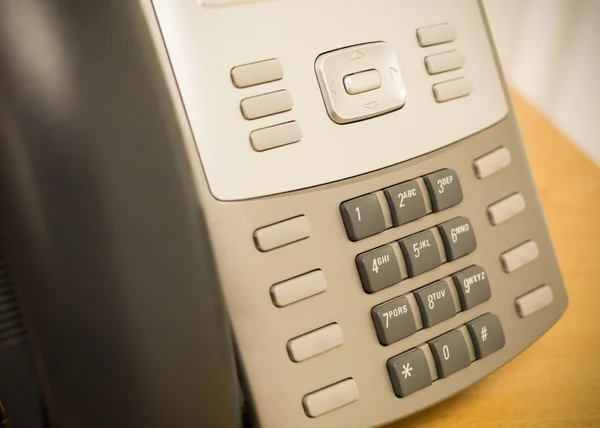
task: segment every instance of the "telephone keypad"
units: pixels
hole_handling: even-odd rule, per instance
[[[451,169],[445,169],[429,174],[423,177],[428,190],[432,205],[433,212],[437,212],[449,208],[458,204],[463,201],[463,195],[460,181],[456,172]]]
[[[463,310],[467,310],[488,300],[491,298],[491,288],[488,276],[484,269],[479,266],[471,266],[452,275],[459,297],[462,309]]]
[[[444,280],[441,280],[415,291],[414,294],[420,310],[424,327],[430,327],[456,315],[457,311],[455,305],[453,296],[448,283]]]
[[[432,378],[427,359],[422,349],[414,349],[409,351],[388,360],[387,365],[388,370],[394,391],[396,396],[402,398],[407,396],[432,384]]]
[[[342,216],[348,237],[353,241],[357,241],[384,231],[386,228],[385,220],[381,206],[377,197],[375,194],[370,194],[341,203],[340,207]]]
[[[395,284],[401,281],[401,271],[394,251],[390,244],[359,255],[356,258],[356,263],[364,290],[370,294]]]
[[[458,371],[468,367],[471,363],[469,351],[464,335],[459,330],[454,330],[443,335],[429,342],[429,345],[435,360],[439,378],[445,378]]]
[[[499,319],[496,315],[488,313],[471,322],[467,323],[467,328],[472,339],[474,346],[476,357],[478,359],[484,358],[484,357],[503,348],[505,344],[505,336]]]
[[[374,307],[371,311],[373,321],[379,340],[382,345],[389,345],[413,334],[417,332],[417,326],[412,308],[406,296],[402,296]]]
[[[438,226],[438,229],[442,238],[446,252],[447,257],[449,261],[457,259],[473,252],[477,248],[477,243],[474,231],[470,221],[464,217],[457,217]]]
[[[413,277],[440,266],[442,262],[437,242],[431,230],[427,230],[405,238],[399,241],[400,246],[404,255],[405,260],[409,277]]]
[[[418,219],[426,215],[426,208],[424,196],[420,186],[416,180],[412,180],[393,186],[384,190],[384,194],[389,205],[394,226],[399,226]]]

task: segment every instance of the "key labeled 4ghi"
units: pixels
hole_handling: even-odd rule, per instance
[[[401,271],[393,249],[390,244],[356,256],[356,263],[364,290],[368,293],[373,293],[397,283],[401,281]]]

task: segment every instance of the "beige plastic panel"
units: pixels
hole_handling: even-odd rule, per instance
[[[567,306],[567,298],[513,113],[489,129],[424,156],[358,177],[301,191],[240,202],[223,202],[213,198],[192,134],[157,26],[152,24],[152,10],[148,9],[148,18],[180,118],[180,125],[197,182],[199,206],[208,222],[217,266],[239,353],[239,360],[256,420],[261,428],[369,428],[386,424],[432,405],[453,395],[495,370],[526,348],[556,322]],[[432,386],[400,400],[394,395],[386,368],[386,360],[489,312],[500,317],[506,338],[506,347],[446,379],[437,380]],[[453,168],[459,175],[464,195],[464,201],[457,206],[354,243],[348,240],[339,211],[339,203],[444,168]],[[472,265],[476,264],[486,269],[492,288],[492,298],[487,302],[387,347],[379,345],[370,315],[372,307]],[[477,237],[478,247],[474,253],[371,295],[364,293],[354,262],[357,254],[431,227],[458,216],[469,217]],[[299,363],[290,361],[286,346],[289,340],[331,323],[338,323],[344,333],[344,345]],[[310,238],[264,253],[256,249],[252,233],[260,227],[304,214],[310,223]],[[271,286],[315,269],[322,269],[328,280],[327,291],[283,308],[274,306],[270,293]],[[358,389],[356,401],[314,418],[306,416],[302,400],[310,393],[351,378],[355,381]],[[489,205],[515,192],[522,194],[527,206],[521,214],[498,226],[492,226],[485,211]],[[476,178],[472,161],[502,145],[510,150],[512,161],[510,165],[483,180]],[[536,260],[509,274],[502,269],[500,254],[527,240],[538,243],[539,255]],[[554,302],[527,318],[519,318],[514,301],[543,284],[551,289]],[[410,15],[422,6],[440,5],[440,14],[463,15],[471,20],[470,1],[401,2],[405,14]],[[321,115],[306,123],[310,135],[322,128],[321,137],[328,137],[333,125],[322,106]],[[354,33],[346,31],[340,34],[332,33],[326,41],[333,48],[356,42]],[[375,130],[372,141],[384,134],[393,134],[393,123],[380,119],[367,128]],[[398,38],[408,37],[396,16],[387,13],[381,22],[396,32]],[[424,69],[417,75],[409,73],[409,80],[431,95],[431,80],[423,77]],[[232,184],[247,190],[238,174],[228,176]],[[426,118],[415,122],[422,131],[434,128]],[[342,9],[349,16],[345,23],[359,23],[357,16]],[[318,28],[320,15],[316,12],[310,29]],[[284,0],[257,4],[290,5]],[[449,112],[461,106],[448,101]],[[462,39],[461,19],[455,19]],[[217,43],[218,35],[207,40]],[[417,54],[409,49],[410,60]],[[304,173],[310,177],[314,171],[309,169]],[[423,67],[423,58],[414,59]]]
[[[219,200],[238,200],[275,194],[337,181],[389,166],[427,153],[473,134],[505,117],[508,109],[477,0],[289,0],[233,3],[217,7],[208,7],[194,0],[152,0],[211,191]],[[396,55],[407,92],[407,102],[401,109],[372,119],[345,125],[337,125],[328,116],[315,73],[315,61],[321,54],[342,48],[373,42],[385,42]],[[242,99],[283,89],[290,90],[295,107],[289,112],[247,122],[238,108]],[[232,84],[230,72],[233,67],[274,58],[282,62],[283,80],[239,89]],[[296,119],[302,131],[302,141],[258,153],[253,149],[248,138],[252,131]],[[452,49],[461,51],[466,58],[465,68],[430,77],[424,65],[424,57]],[[436,102],[432,93],[433,84],[465,75],[473,85],[473,92],[467,97],[442,104]],[[422,48],[417,40],[417,29],[449,21],[456,28],[457,38],[452,43]],[[377,100],[364,93],[353,96],[363,98],[362,109],[372,108]],[[366,59],[358,71],[373,68]],[[338,88],[344,91],[341,75]],[[388,70],[380,70],[383,79]]]

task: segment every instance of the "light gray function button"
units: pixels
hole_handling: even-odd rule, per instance
[[[435,268],[441,265],[441,259],[438,247],[432,231],[427,230],[406,238],[399,241],[400,246],[406,262],[408,274],[409,277],[413,277]]]
[[[456,315],[456,310],[450,288],[447,282],[442,280],[424,287],[414,292],[415,297],[419,306],[424,326],[429,327],[447,319],[451,318]]]
[[[454,41],[457,36],[457,28],[448,23],[441,24],[419,28],[417,31],[417,36],[420,46],[425,47]]]
[[[270,59],[268,60],[262,61],[234,67],[231,71],[231,75],[232,81],[237,88],[243,88],[278,80],[283,79],[283,68],[281,62],[277,59]]]
[[[372,308],[371,313],[372,317],[379,341],[383,345],[388,345],[414,334],[417,330],[413,312],[407,298],[403,296],[389,301]]]
[[[429,345],[435,360],[439,378],[445,378],[456,372],[470,366],[470,357],[467,343],[464,336],[460,331],[454,330],[443,335],[429,342]]]
[[[477,359],[483,358],[492,353],[502,349],[505,345],[505,338],[499,318],[495,315],[491,314],[486,314],[471,322],[467,323],[468,330],[473,342]]]
[[[250,141],[252,146],[256,151],[260,152],[299,142],[302,138],[302,132],[297,121],[291,121],[252,131],[250,135]]]
[[[454,79],[436,84],[433,87],[433,93],[435,98],[438,103],[442,103],[448,101],[467,96],[473,91],[473,86],[469,79],[462,77],[460,78]]]
[[[437,212],[446,209],[461,203],[463,199],[463,195],[459,178],[456,172],[451,169],[445,169],[430,174],[423,177],[428,190],[432,205],[432,211]]]
[[[303,406],[306,414],[310,417],[316,417],[344,406],[358,400],[360,396],[358,387],[354,379],[347,379],[306,395],[303,399]]]
[[[251,120],[276,114],[288,111],[293,108],[293,101],[290,93],[287,89],[247,98],[241,101],[240,106],[243,115],[245,119]]]
[[[431,374],[428,363],[423,350],[419,349],[412,350],[392,358],[386,363],[394,391],[396,396],[401,398],[407,396],[432,384]]]
[[[471,266],[452,275],[452,277],[456,286],[461,304],[462,309],[465,310],[472,308],[490,299],[491,297],[491,288],[487,274],[483,268],[479,266]]]
[[[447,257],[449,261],[457,259],[475,251],[477,243],[474,231],[470,221],[464,217],[457,217],[438,226],[438,229],[442,238],[446,252]]]
[[[384,190],[385,196],[390,207],[394,225],[398,226],[416,220],[426,215],[426,208],[423,193],[416,180],[410,180],[410,181],[393,186]]]
[[[384,246],[356,256],[356,262],[364,291],[370,294],[395,284],[401,281],[401,272],[393,248],[389,245]]]
[[[520,317],[525,318],[535,313],[552,304],[553,300],[553,294],[552,290],[548,285],[544,285],[518,298],[516,302],[517,311]]]
[[[253,236],[256,248],[261,251],[266,252],[310,237],[310,228],[308,220],[304,215],[285,220],[256,230]]]
[[[386,228],[384,216],[378,199],[375,194],[370,194],[349,201],[343,202],[340,207],[342,216],[348,237],[353,241],[357,241],[384,231]]]
[[[300,362],[325,352],[342,345],[344,340],[341,327],[336,323],[334,323],[290,340],[287,345],[288,353],[292,361],[296,362]]]

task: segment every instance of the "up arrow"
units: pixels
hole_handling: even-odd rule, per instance
[[[354,60],[359,59],[364,57],[364,53],[363,55],[360,51],[357,50],[353,52],[350,58],[350,60]]]
[[[378,105],[378,101],[375,101],[368,103],[363,106],[365,107],[372,110],[376,109]]]
[[[391,67],[389,68],[392,81],[395,81],[399,73],[398,70],[395,69]]]

